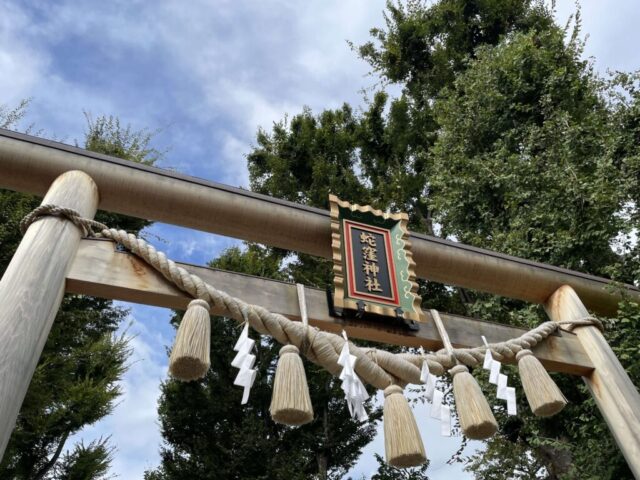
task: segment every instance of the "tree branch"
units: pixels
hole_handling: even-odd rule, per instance
[[[48,472],[55,464],[59,458],[61,454],[67,439],[68,439],[69,433],[70,432],[66,432],[62,437],[54,454],[48,462],[39,470],[33,480],[42,480]]]

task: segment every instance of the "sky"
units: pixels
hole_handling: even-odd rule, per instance
[[[370,90],[378,81],[347,44],[347,39],[357,44],[367,41],[370,27],[383,26],[383,0],[317,0],[213,1],[193,0],[189,2],[120,0],[104,1],[57,0],[48,2],[0,0],[0,105],[16,106],[21,99],[32,98],[25,124],[33,124],[44,136],[68,143],[82,142],[86,126],[85,116],[114,115],[135,129],[159,130],[153,145],[167,153],[158,166],[235,186],[249,186],[245,155],[251,150],[258,127],[266,128],[307,106],[316,112],[346,103],[363,106],[363,89]],[[134,351],[130,369],[121,383],[124,393],[112,415],[78,433],[73,441],[109,436],[116,449],[111,472],[124,480],[141,479],[144,470],[158,465],[160,438],[156,409],[160,382],[167,377],[166,347],[172,343],[174,333],[168,324],[169,310],[146,306],[126,305],[131,310],[125,326],[133,338]],[[597,71],[637,69],[639,62],[635,52],[640,41],[640,8],[634,0],[615,1],[583,0],[582,5],[583,31],[589,34],[585,54],[594,57]],[[174,260],[203,264],[239,241],[162,224],[153,224],[147,237]],[[440,438],[438,426],[421,406],[415,410],[431,465],[429,472],[431,480],[472,478],[459,466],[445,463],[459,446],[460,438]],[[351,476],[368,478],[375,469],[374,452],[384,454],[381,434],[364,451]],[[575,8],[574,2],[558,0],[557,17],[563,24]]]

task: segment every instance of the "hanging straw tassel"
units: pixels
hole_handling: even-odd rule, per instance
[[[402,468],[414,467],[426,463],[426,456],[424,446],[413,414],[403,393],[402,388],[397,385],[391,385],[384,390],[385,399],[383,412],[384,418],[384,429],[386,460],[392,466]]]
[[[270,411],[272,419],[278,423],[293,426],[297,426],[312,422],[314,414],[309,393],[307,381],[302,360],[299,355],[299,349],[293,345],[286,345],[280,349],[280,356],[276,370]]]
[[[210,365],[210,333],[211,327],[210,322],[209,305],[205,300],[197,299],[190,302],[186,312],[179,326],[174,345],[170,355],[169,370],[172,376],[181,381],[190,381],[202,378],[206,375]]]
[[[530,350],[524,349],[517,353],[516,358],[523,388],[532,412],[537,416],[546,417],[554,415],[562,410],[567,402],[562,393],[543,366]]]
[[[453,387],[456,409],[462,430],[467,437],[474,440],[480,440],[488,438],[497,431],[498,426],[490,407],[477,382],[465,365],[458,364],[448,371],[453,377]],[[430,313],[447,351],[450,356],[455,359],[453,348],[450,340],[438,311],[431,309]]]
[[[486,439],[492,436],[497,430],[498,426],[490,407],[477,382],[465,365],[457,365],[448,371],[453,376],[453,390],[455,399],[455,403],[461,427],[464,433],[469,439],[478,440]]]

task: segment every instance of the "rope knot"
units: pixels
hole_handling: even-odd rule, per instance
[[[515,357],[516,361],[518,361],[522,358],[526,356],[533,355],[532,351],[527,349],[523,349],[517,353]]]
[[[294,345],[290,344],[282,347],[279,352],[279,356],[283,357],[282,356],[289,353],[299,354],[299,349]]]
[[[468,374],[469,370],[468,367],[464,365],[457,365],[455,366],[449,370],[450,375],[453,377],[458,374],[460,373],[467,372]]]
[[[403,388],[395,384],[393,384],[385,388],[384,392],[384,396],[385,398],[393,394],[402,394],[403,392]]]
[[[70,221],[76,226],[81,229],[83,236],[88,237],[96,236],[94,229],[101,231],[109,228],[105,225],[96,221],[82,217],[79,212],[73,209],[49,204],[43,204],[33,210],[22,219],[19,226],[21,234],[24,235],[30,225],[45,216],[55,216],[64,218]]]

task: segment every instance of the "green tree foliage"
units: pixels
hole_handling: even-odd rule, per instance
[[[58,465],[55,466],[55,478],[62,480],[85,480],[90,479],[101,480],[111,478],[108,473],[113,450],[108,444],[108,438],[100,438],[85,446],[83,442],[76,444],[72,451],[65,453]]]
[[[637,280],[640,264],[633,232],[638,230],[640,110],[637,75],[619,74],[608,81],[597,76],[582,55],[578,14],[573,31],[555,25],[552,12],[542,2],[441,0],[435,3],[388,4],[385,28],[372,30],[372,41],[356,49],[385,83],[401,84],[402,95],[390,100],[384,92],[376,92],[363,113],[355,115],[349,105],[314,116],[309,110],[275,125],[271,132],[259,131],[257,148],[248,157],[253,190],[325,208],[329,192],[353,201],[408,211],[413,231],[433,233],[478,246],[629,282]],[[469,458],[469,467],[478,478],[632,478],[585,388],[575,377],[557,376],[570,404],[564,413],[551,420],[533,418],[521,397],[520,420],[500,414],[501,433],[488,443],[485,450]],[[461,303],[450,290],[430,283],[423,287],[426,305],[525,326],[535,325],[546,318],[539,307],[459,289]],[[638,384],[639,309],[636,304],[624,302],[617,318],[607,320],[607,337],[634,382]],[[322,263],[299,255],[291,265],[310,279]],[[316,280],[330,279],[329,269]]]
[[[195,480],[254,479],[277,479],[342,478],[355,462],[361,449],[369,443],[375,432],[375,425],[350,421],[339,381],[314,365],[304,362],[316,419],[310,424],[296,429],[274,423],[268,414],[279,345],[267,336],[256,342],[258,374],[247,405],[239,405],[243,390],[232,383],[238,371],[230,365],[235,354],[232,347],[241,330],[233,320],[212,316],[211,354],[211,368],[203,381],[185,383],[170,379],[163,384],[159,408],[162,433],[166,445],[161,449],[162,463],[158,469],[146,473],[146,480],[191,479]],[[288,278],[281,268],[281,258],[268,249],[250,244],[244,252],[236,247],[229,249],[211,263],[213,267],[282,280]],[[379,419],[379,412],[373,410],[371,417]],[[176,315],[173,320],[176,325],[181,317]]]
[[[253,190],[319,207],[326,207],[329,190],[349,200],[384,208],[391,207],[406,211],[410,216],[411,226],[414,231],[433,233],[432,215],[427,205],[431,164],[430,150],[438,136],[438,125],[432,107],[441,90],[450,85],[457,74],[464,71],[478,46],[497,44],[501,38],[511,32],[531,29],[542,30],[553,24],[553,17],[540,1],[447,0],[428,5],[420,1],[409,1],[405,4],[388,2],[385,15],[386,29],[376,28],[371,30],[373,40],[356,48],[358,53],[385,82],[401,84],[404,89],[400,97],[390,100],[384,91],[376,92],[363,115],[355,115],[348,104],[335,111],[326,110],[316,117],[307,109],[301,114],[276,124],[271,132],[258,131],[257,148],[247,157]]]
[[[599,80],[587,62],[581,60],[581,45],[574,35],[565,43],[563,30],[557,28],[511,35],[500,45],[476,49],[476,59],[442,95],[435,108],[441,131],[433,150],[434,172],[431,178],[433,208],[444,232],[470,244],[595,274],[613,275],[616,280],[633,282],[635,278],[624,271],[632,263],[629,252],[616,252],[612,247],[620,235],[625,236],[634,226],[628,214],[638,180],[623,173],[631,159],[614,148],[628,136],[612,129],[614,123],[629,112],[625,105],[611,100],[612,89],[620,85]],[[534,419],[522,408],[523,423],[507,442],[502,435],[490,441],[485,452],[474,457],[470,467],[479,478],[501,478],[495,468],[513,465],[512,474],[522,471],[522,463],[531,465],[529,479],[544,472],[551,478],[632,478],[584,387],[573,378],[558,378],[572,405],[552,421]],[[609,321],[608,338],[636,384],[640,381],[632,353],[638,352],[637,305],[621,305],[621,318]],[[544,313],[530,308],[518,315],[514,303],[478,294],[473,309],[479,313],[515,323],[532,323],[544,320]]]
[[[438,135],[438,126],[432,106],[443,88],[450,86],[457,75],[464,71],[475,54],[476,47],[487,45],[495,45],[506,35],[512,32],[544,29],[553,24],[553,17],[539,0],[448,0],[430,3],[418,0],[410,0],[404,3],[388,1],[385,16],[385,28],[371,28],[372,40],[354,49],[362,59],[368,62],[384,83],[399,84],[402,88],[402,95],[389,101],[383,92],[377,92],[362,119],[361,142],[363,171],[384,208],[389,206],[404,210],[410,215],[412,230],[434,234],[432,213],[427,201],[430,186],[429,177],[432,169],[430,151]]]
[[[355,198],[365,193],[354,170],[357,159],[357,155],[353,148],[354,140],[357,135],[357,123],[351,108],[346,104],[341,109],[324,111],[318,118],[314,117],[308,109],[293,118],[290,123],[285,121],[275,125],[271,135],[261,130],[258,134],[258,143],[261,148],[249,155],[249,169],[252,181],[252,190],[269,194],[300,203],[326,207],[328,203],[328,192],[333,191],[350,191]]]
[[[94,423],[112,411],[115,401],[121,392],[117,383],[126,369],[126,362],[130,352],[127,339],[115,333],[127,314],[126,310],[116,307],[110,301],[78,295],[66,295],[46,343],[21,409],[16,426],[0,466],[0,477],[10,479],[101,479],[106,475],[111,455],[106,439],[86,445],[76,444],[66,453],[68,438],[86,426]],[[113,117],[100,117],[94,122],[89,122],[85,145],[101,153],[116,153],[123,159],[153,162],[158,153],[150,147],[150,138],[146,132],[134,132],[129,127],[123,128]],[[20,240],[19,221],[41,202],[35,197],[5,190],[0,190],[0,273],[4,272]],[[143,220],[99,212],[95,219],[136,233],[150,223]],[[0,124],[4,128],[14,127],[24,115],[27,104],[23,104],[12,110],[6,107],[0,109]]]
[[[565,47],[562,30],[556,28],[540,33],[517,34],[496,47],[479,49],[477,59],[467,71],[459,76],[453,88],[447,90],[435,108],[441,132],[433,151],[434,169],[431,179],[433,204],[445,234],[455,236],[464,242],[601,275],[616,257],[610,246],[612,240],[623,228],[623,219],[614,215],[621,210],[625,194],[620,172],[607,152],[610,136],[610,120],[602,90],[605,85],[594,76],[586,62],[580,60],[581,49],[574,42]]]
[[[85,149],[111,156],[132,161],[146,165],[152,165],[160,159],[163,154],[151,145],[152,138],[158,131],[150,131],[146,129],[138,130],[133,130],[130,125],[123,126],[117,117],[109,116],[100,116],[94,120],[89,113],[85,112],[88,129],[85,136],[84,145]]]
[[[457,75],[466,69],[469,61],[475,57],[477,47],[497,44],[509,33],[533,30],[546,30],[553,25],[553,17],[542,1],[534,0],[446,0],[432,3],[421,0],[409,0],[404,3],[388,1],[385,16],[386,28],[374,28],[370,31],[372,40],[356,48],[359,54],[384,81],[401,84],[405,93],[415,102],[423,104],[438,96],[441,89],[452,84]]]

